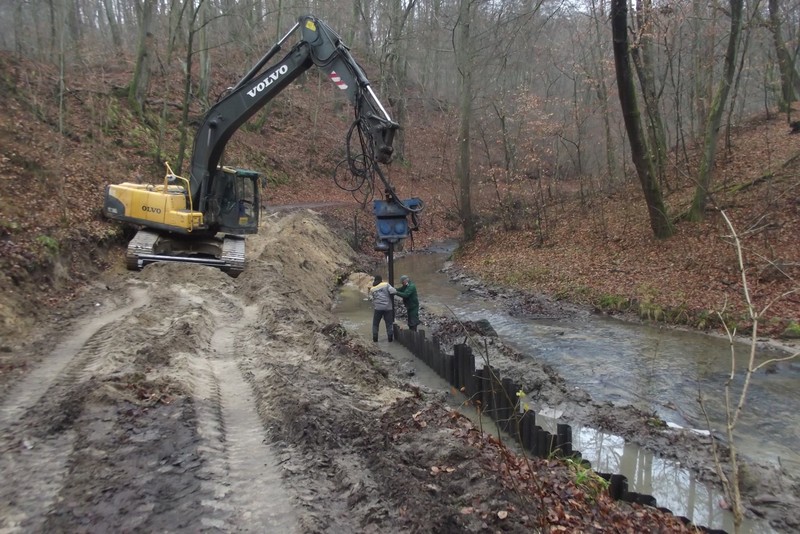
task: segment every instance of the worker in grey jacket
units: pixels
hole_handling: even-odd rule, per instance
[[[393,341],[393,330],[392,330],[394,319],[393,296],[396,292],[395,288],[387,282],[383,282],[381,275],[376,275],[373,281],[373,285],[369,290],[369,297],[373,304],[374,311],[373,315],[372,332],[373,341],[377,343],[381,319],[385,322],[386,331],[389,343]]]

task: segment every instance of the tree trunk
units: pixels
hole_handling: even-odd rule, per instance
[[[692,108],[693,114],[691,124],[693,137],[704,130],[707,113],[707,101],[711,95],[710,86],[713,69],[713,54],[710,48],[708,36],[703,34],[703,22],[708,17],[705,12],[708,8],[705,0],[692,0],[692,24],[694,31],[694,104]]]
[[[48,10],[50,22],[50,38],[48,48],[48,56],[51,60],[55,59],[57,63],[58,57],[58,51],[59,49],[57,45],[58,35],[58,28],[62,26],[58,21],[58,12],[54,0],[48,0]],[[63,32],[63,26],[61,30]]]
[[[353,0],[352,4],[351,19],[351,26],[346,35],[346,42],[353,46],[357,43],[359,35],[361,32],[362,28],[360,12],[360,0]]]
[[[608,89],[606,81],[606,73],[605,64],[602,58],[603,51],[600,28],[600,19],[606,17],[601,6],[595,6],[594,0],[592,2],[592,10],[594,33],[594,45],[590,50],[594,61],[597,66],[597,77],[598,81],[595,88],[596,95],[601,111],[605,136],[606,148],[605,155],[607,172],[609,176],[609,180],[613,181],[617,173],[616,155],[613,140],[609,106]]]
[[[669,238],[674,231],[665,206],[653,167],[652,161],[645,142],[641,124],[630,61],[627,24],[627,0],[613,0],[611,6],[612,32],[616,73],[619,97],[631,149],[631,156],[641,184],[647,206],[651,228],[656,238]]]
[[[193,44],[195,31],[194,26],[194,17],[192,17],[188,32],[186,58],[186,69],[184,83],[182,110],[180,125],[180,136],[178,152],[178,157],[175,168],[178,174],[182,174],[182,167],[184,156],[188,142],[188,122],[189,109],[191,101],[192,69]]]
[[[20,2],[13,10],[14,18],[13,16],[14,39],[14,49],[16,54],[20,56],[24,55],[25,46],[23,45],[24,41],[23,36],[26,32],[22,31],[23,10]]]
[[[173,6],[169,11],[169,40],[167,48],[167,56],[172,57],[173,53],[184,45],[187,33],[183,27],[186,22],[186,12],[191,9],[190,2],[180,2],[180,6]]]
[[[198,98],[205,108],[209,102],[211,62],[208,36],[209,8],[208,2],[202,1],[198,7],[200,12],[199,47]]]
[[[61,3],[65,12],[65,20],[72,46],[72,57],[76,58],[80,58],[81,53],[82,27],[82,23],[80,19],[80,9],[77,0],[65,1]]]
[[[456,55],[460,76],[460,121],[458,145],[459,149],[459,156],[456,167],[456,173],[460,187],[460,194],[459,213],[462,225],[464,242],[471,241],[477,235],[471,205],[470,145],[472,109],[472,54],[470,38],[471,12],[471,0],[460,0]]]
[[[150,55],[152,44],[152,40],[151,27],[153,19],[156,0],[143,0],[137,6],[137,14],[139,17],[139,39],[136,62],[133,79],[129,88],[128,98],[131,104],[139,115],[143,113],[144,105],[150,78]]]
[[[362,41],[365,51],[374,52],[375,44],[373,33],[371,3],[367,0],[354,0],[354,17],[358,17],[358,22],[357,26],[360,37],[358,40]]]
[[[780,111],[787,111],[790,107],[792,102],[796,100],[796,93],[800,88],[800,77],[795,69],[793,59],[785,44],[782,34],[779,6],[778,0],[769,0],[768,4],[769,12],[769,28],[772,34],[780,73],[781,85],[781,100],[779,104]]]
[[[282,0],[278,0],[277,7],[275,12],[276,28],[276,39],[280,39],[284,30],[282,26],[283,23],[282,18],[284,13],[283,8],[283,4]]]
[[[404,93],[404,89],[406,84],[407,48],[404,35],[407,22],[417,0],[410,0],[404,9],[401,0],[392,0],[389,33],[384,45],[382,61],[385,65],[384,91],[395,115],[395,120],[401,125],[407,123],[407,107]],[[404,130],[402,129],[395,134],[394,146],[396,157],[400,160],[404,159],[405,137]]]
[[[731,131],[732,127],[733,115],[735,109],[743,75],[746,72],[745,67],[745,62],[747,58],[750,41],[753,34],[752,27],[752,21],[756,14],[748,16],[748,21],[742,23],[744,28],[746,29],[740,56],[739,67],[736,74],[736,78],[732,88],[733,92],[728,109],[727,117],[725,123],[725,149],[729,154],[732,149]],[[744,106],[745,99],[743,96],[741,110]],[[758,1],[755,8],[758,9]]]
[[[112,40],[112,43],[115,51],[119,52],[122,48],[122,42],[115,8],[112,0],[103,0],[103,4]]]
[[[192,99],[192,67],[194,52],[194,44],[195,36],[198,31],[197,24],[197,20],[205,0],[199,0],[199,4],[192,8],[189,15],[188,24],[186,58],[185,62],[186,66],[182,107],[182,112],[180,124],[180,138],[178,152],[178,158],[176,167],[178,174],[181,174],[182,165],[188,142],[188,134],[189,110]]]
[[[741,28],[743,0],[729,0],[731,21],[730,31],[724,65],[724,72],[716,91],[706,122],[706,127],[704,135],[704,149],[700,165],[695,193],[691,207],[687,216],[688,220],[699,221],[704,218],[715,158],[721,120],[736,68],[737,49]]]
[[[666,137],[663,120],[660,111],[659,98],[655,83],[655,74],[653,57],[652,26],[652,0],[637,0],[637,29],[640,35],[639,44],[632,52],[633,60],[640,83],[647,116],[647,126],[650,154],[653,160],[654,171],[660,184],[664,184],[666,176]]]

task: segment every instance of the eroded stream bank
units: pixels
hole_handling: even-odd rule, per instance
[[[447,253],[412,254],[395,260],[394,276],[411,275],[419,289],[426,329],[436,329],[439,315],[466,322],[487,319],[503,341],[526,357],[552,368],[570,389],[585,391],[592,401],[582,407],[570,406],[570,399],[560,396],[541,399],[541,409],[564,416],[577,430],[573,433],[578,450],[586,449],[597,469],[625,474],[636,492],[658,495],[659,504],[700,524],[732,531],[732,520],[719,504],[725,502],[715,483],[708,437],[704,437],[697,397],[698,388],[708,389],[706,404],[716,425],[721,424],[722,402],[714,395],[728,371],[730,349],[726,341],[709,336],[628,323],[549,301],[525,302],[511,292],[487,288],[475,282],[442,271]],[[754,468],[748,481],[753,511],[763,513],[759,508],[776,506],[767,516],[781,523],[797,524],[796,513],[783,514],[797,502],[797,471],[800,461],[791,446],[797,431],[791,413],[798,400],[797,392],[788,387],[798,374],[795,366],[781,364],[769,374],[759,375],[753,385],[751,403],[754,409],[741,423],[740,452],[762,468]],[[589,421],[586,405],[611,403],[622,408],[631,407],[651,413],[675,426],[697,429],[701,432],[675,431],[693,437],[677,448],[668,435],[646,437],[647,430],[631,428],[637,421],[625,421],[628,411],[621,410],[603,431],[582,423]],[[772,532],[765,521],[753,520],[745,526],[747,532]],[[764,428],[782,430],[773,433],[765,444]],[[607,428],[624,430],[628,440]],[[761,359],[775,356],[771,351],[762,351]],[[777,471],[787,478],[771,480]],[[523,369],[527,362],[521,361],[514,366]],[[774,411],[775,402],[784,409]]]
[[[436,315],[450,315],[460,320],[487,319],[502,339],[526,355],[553,366],[570,385],[586,390],[594,400],[632,406],[655,413],[666,421],[685,427],[706,429],[704,417],[697,399],[700,391],[711,419],[713,430],[720,438],[725,425],[723,389],[730,370],[730,345],[727,339],[678,329],[637,324],[543,300],[521,306],[513,294],[485,288],[471,280],[441,271],[448,260],[445,253],[408,255],[396,260],[395,272],[412,276],[418,286],[422,306]],[[746,410],[739,422],[737,439],[742,453],[773,462],[800,476],[800,453],[796,446],[800,439],[800,427],[795,416],[800,412],[800,362],[783,362],[757,374],[750,386]],[[744,343],[736,342],[737,365],[743,366],[750,347]],[[757,362],[783,355],[764,346],[757,351]]]
[[[581,453],[597,472],[626,475],[630,490],[656,497],[658,505],[669,509],[676,515],[687,517],[696,525],[733,532],[733,518],[729,511],[720,508],[721,491],[713,484],[705,482],[678,461],[662,458],[650,451],[609,432],[603,432],[587,426],[580,426],[573,429],[573,447]],[[517,442],[499,429],[490,418],[480,416],[468,399],[454,389],[440,376],[398,343],[389,344],[382,338],[377,347],[390,355],[413,386],[422,388],[468,417],[487,434],[499,435],[504,443],[520,454],[522,449]],[[363,300],[364,292],[350,285],[340,290],[334,311],[344,327],[358,336],[365,342],[370,341],[371,306]],[[775,532],[766,521],[747,519],[742,528],[742,534],[767,534]],[[558,411],[548,410],[556,419],[537,413],[537,423],[552,433],[556,432],[555,426],[566,409],[562,403]],[[402,325],[403,319],[397,321]]]

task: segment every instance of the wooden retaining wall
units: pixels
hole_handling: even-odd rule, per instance
[[[454,345],[452,355],[441,351],[439,340],[435,336],[428,340],[424,331],[401,329],[394,324],[394,338],[456,389],[470,399],[480,401],[481,413],[491,418],[498,427],[520,443],[524,450],[534,456],[544,458],[555,457],[577,461],[586,467],[591,468],[590,462],[582,458],[581,453],[572,448],[572,429],[570,425],[558,423],[554,435],[536,424],[535,412],[529,410],[522,412],[518,409],[517,392],[523,390],[522,386],[507,378],[502,378],[498,370],[488,366],[477,367],[475,358],[470,347],[464,344]],[[609,494],[613,499],[652,506],[671,514],[671,510],[658,506],[654,496],[629,491],[627,477],[620,474],[596,473],[609,482]],[[697,526],[699,530],[712,534],[728,534],[723,530]],[[691,520],[682,516],[676,516],[685,523],[690,524]]]

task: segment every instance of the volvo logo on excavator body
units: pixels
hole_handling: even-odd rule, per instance
[[[156,213],[154,214],[159,214],[163,211],[160,208],[143,205],[141,209],[145,212]]]
[[[246,93],[253,98],[259,93],[263,91],[288,71],[288,65],[282,65],[275,71],[267,76],[253,88]]]

